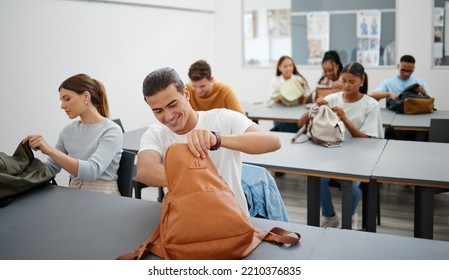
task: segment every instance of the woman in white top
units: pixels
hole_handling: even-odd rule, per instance
[[[67,171],[70,175],[70,187],[116,195],[120,195],[117,184],[119,163],[121,158],[123,134],[120,127],[108,118],[109,110],[105,88],[101,82],[84,74],[78,74],[67,79],[59,86],[59,94],[62,108],[70,119],[79,119],[66,126],[60,133],[55,147],[50,146],[41,135],[29,135],[24,139],[23,143],[28,141],[31,148],[35,151],[39,150],[49,157],[47,164],[54,174],[60,172],[61,168]]]
[[[368,85],[368,77],[362,65],[356,61],[345,66],[342,71],[341,78],[342,87],[343,91],[334,93],[318,100],[316,104],[323,105],[328,104],[339,117],[346,127],[346,133],[345,137],[380,138],[384,138],[384,132],[381,117],[379,104],[375,99],[367,95]],[[332,203],[331,193],[329,187],[329,179],[321,178],[321,203],[324,220],[321,225],[323,227],[337,227],[339,222]],[[354,224],[356,218],[356,210],[360,197],[360,182],[353,182],[352,211]],[[303,125],[309,120],[308,111],[300,117],[298,124]]]
[[[300,74],[292,58],[288,56],[282,56],[278,61],[276,69],[276,75],[272,78],[271,82],[270,91],[270,103],[280,103],[279,89],[282,84],[286,81],[290,79],[296,79],[300,82],[304,89],[304,95],[301,97],[299,102],[302,103],[307,99],[310,92],[309,87],[307,81],[304,76]],[[284,123],[274,122],[274,126],[271,131],[297,132],[299,128],[296,123]]]

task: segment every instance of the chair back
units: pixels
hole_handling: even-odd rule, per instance
[[[133,187],[133,181],[135,161],[135,153],[125,150],[123,150],[118,171],[118,179],[117,181],[119,190],[121,195],[128,197],[132,197]]]
[[[429,142],[434,142],[449,143],[449,119],[431,119],[429,133]]]
[[[125,131],[120,119],[112,119],[112,121],[119,125],[122,130],[123,134]]]

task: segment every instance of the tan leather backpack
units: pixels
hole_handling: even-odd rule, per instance
[[[254,227],[235,199],[232,191],[219,175],[215,166],[210,158],[203,159],[194,157],[188,148],[186,144],[176,143],[169,146],[166,152],[164,164],[168,191],[163,200],[160,224],[149,238],[138,247],[134,252],[124,254],[116,259],[139,259],[144,255],[150,252],[164,259],[192,260],[197,259],[241,259],[248,255],[264,240],[277,243],[295,245],[299,240],[301,235],[279,228],[274,228],[269,232],[258,229]]]

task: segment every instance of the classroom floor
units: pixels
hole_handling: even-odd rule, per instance
[[[380,194],[381,208],[381,225],[377,225],[377,232],[396,235],[413,237],[413,230],[414,208],[413,204],[414,198],[414,192],[413,187],[396,185],[385,184],[381,186]],[[286,206],[290,222],[304,224],[306,224],[307,215],[306,178],[305,176],[293,174],[285,174],[284,176],[275,178],[282,197]],[[434,235],[434,240],[440,240],[449,241],[449,193],[443,194],[435,195]],[[341,213],[341,192],[336,188],[331,188],[334,205],[337,213]],[[157,197],[157,188],[146,188],[142,190],[142,199],[156,201]],[[358,227],[361,227],[362,208],[360,203],[358,209],[359,223]]]

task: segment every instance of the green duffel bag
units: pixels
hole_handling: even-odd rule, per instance
[[[14,196],[25,191],[45,183],[49,183],[56,184],[54,180],[54,176],[49,167],[37,158],[35,158],[32,150],[27,143],[25,144],[20,143],[13,155],[10,156],[0,151],[0,207],[3,207],[7,205],[13,200]]]

